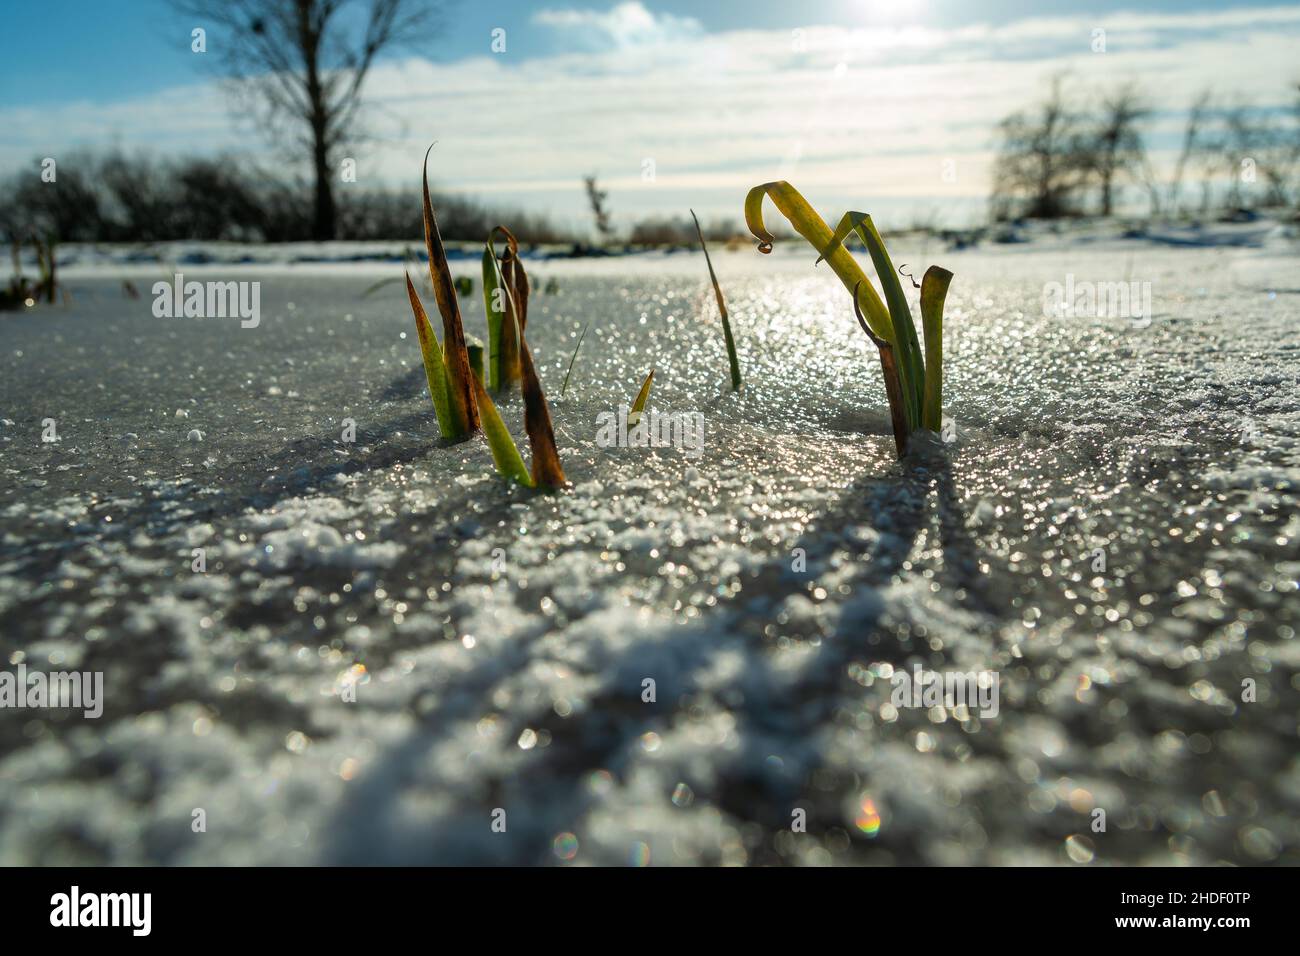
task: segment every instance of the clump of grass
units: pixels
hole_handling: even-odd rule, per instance
[[[507,236],[513,256],[511,267],[494,273],[511,307],[501,309],[502,324],[517,330],[515,347],[524,402],[525,426],[532,455],[532,471],[526,468],[516,446],[485,386],[482,345],[475,345],[473,358],[466,342],[459,306],[429,194],[426,152],[423,179],[423,210],[430,274],[443,324],[443,341],[439,344],[408,271],[406,281],[430,393],[441,434],[448,440],[462,440],[481,430],[488,444],[496,469],[503,477],[529,487],[557,487],[566,481],[558,455],[549,409],[523,332],[528,284],[513,236],[501,226],[496,228]],[[489,376],[500,356],[501,332],[489,346]],[[495,256],[490,239],[485,255]],[[488,292],[485,260],[485,299],[492,295]],[[488,312],[490,339],[492,314]],[[499,380],[503,366],[497,366]]]
[[[846,212],[834,232],[791,184],[782,181],[764,184],[751,189],[745,201],[745,218],[750,231],[759,241],[759,252],[770,253],[775,237],[763,226],[762,211],[763,198],[770,197],[780,212],[819,254],[817,262],[826,261],[852,295],[855,314],[862,328],[879,350],[898,456],[905,455],[909,437],[921,428],[938,432],[942,423],[942,337],[943,307],[952,272],[932,265],[923,276],[921,287],[921,310],[926,349],[922,352],[908,302],[885,245],[870,216],[859,212]],[[885,293],[884,303],[844,243],[855,232],[868,251]]]
[[[0,309],[14,309],[25,306],[29,307],[43,299],[52,305],[56,300],[56,293],[60,287],[56,277],[55,241],[52,237],[47,241],[33,236],[32,243],[36,255],[39,278],[34,284],[25,277],[22,270],[20,242],[16,239],[12,243],[13,276],[8,286],[0,289]],[[67,300],[66,288],[63,299]]]
[[[408,274],[407,281],[408,295],[411,299],[435,410],[439,407],[439,392],[445,398],[438,422],[445,438],[466,438],[480,428],[461,314],[443,243],[432,206],[428,187],[427,162],[432,145],[426,153],[422,170],[423,223],[430,276],[443,326],[443,344],[440,350]]]
[[[704,253],[711,281],[720,313],[729,361],[732,387],[732,391],[739,391],[741,384],[741,374],[732,331],[729,320],[729,316],[721,289],[712,265],[711,261],[698,219],[692,208],[691,212],[701,247]]]

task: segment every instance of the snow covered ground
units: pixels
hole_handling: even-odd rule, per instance
[[[95,721],[65,710],[0,710],[0,863],[1179,864],[1300,862],[1300,642],[1296,642],[1300,469],[1300,308],[1293,247],[1175,248],[1151,242],[1003,246],[953,253],[915,243],[894,251],[915,275],[934,260],[956,272],[948,307],[946,390],[958,440],[905,463],[895,462],[876,356],[852,319],[847,293],[803,246],[715,253],[747,376],[742,394],[726,392],[726,356],[701,256],[684,254],[530,264],[535,290],[529,325],[571,488],[538,496],[498,481],[483,441],[440,442],[401,285],[361,293],[401,267],[390,263],[184,265],[186,278],[261,281],[261,321],[154,318],[149,287],[171,268],[97,261],[64,270],[72,303],[0,316],[0,667],[105,672],[104,716]],[[598,445],[596,416],[628,402],[652,365],[655,409],[704,415],[704,453]],[[919,664],[932,671],[993,671],[1000,679],[1000,712],[894,706],[892,674]],[[1074,282],[1150,282],[1151,317],[1045,318],[1044,287]],[[559,390],[577,334],[591,322],[565,397]],[[482,300],[463,300],[469,332],[482,334]],[[517,398],[502,413],[523,434]]]

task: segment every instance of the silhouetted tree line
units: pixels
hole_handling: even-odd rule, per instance
[[[684,246],[698,248],[698,240],[692,220],[687,216],[660,217],[647,217],[633,224],[628,234],[628,242],[633,245],[664,246]],[[728,242],[741,237],[734,221],[723,218],[717,218],[702,223],[701,229],[706,239],[712,242]]]
[[[990,211],[994,219],[1049,218],[1095,214],[1109,216],[1117,211],[1121,191],[1130,190],[1144,197],[1150,216],[1208,215],[1214,212],[1271,209],[1295,211],[1300,204],[1300,85],[1290,111],[1284,116],[1237,101],[1217,102],[1208,90],[1190,104],[1176,162],[1162,177],[1150,162],[1143,131],[1153,114],[1151,106],[1133,82],[1096,94],[1073,90],[1068,75],[1053,78],[1046,98],[1034,107],[1008,115],[999,125],[1000,152],[994,174]]]
[[[169,159],[115,153],[99,156],[84,153],[59,158],[53,182],[43,182],[39,157],[0,183],[0,233],[8,241],[50,236],[61,242],[148,242],[173,240],[296,241],[312,239],[317,230],[313,183],[302,179],[283,179],[245,160],[226,157]],[[356,240],[417,239],[422,237],[421,199],[418,190],[369,189],[352,183],[337,190],[337,237]],[[437,194],[435,201],[442,236],[451,240],[484,240],[493,226],[503,222],[528,242],[573,242],[575,237],[536,214],[489,207],[469,197]]]

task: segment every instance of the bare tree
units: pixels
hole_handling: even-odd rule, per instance
[[[315,181],[313,238],[320,240],[335,238],[337,217],[331,174],[335,150],[354,133],[363,82],[381,50],[428,35],[435,7],[431,0],[221,0],[171,0],[176,9],[202,26],[219,25],[226,37],[218,55],[227,74],[239,80],[265,108],[266,127],[278,131],[281,118],[288,118],[297,128],[302,146],[309,152]]]
[[[1144,153],[1141,137],[1138,131],[1138,122],[1150,112],[1132,83],[1123,86],[1103,98],[1098,122],[1087,143],[1090,163],[1097,177],[1100,196],[1100,214],[1108,218],[1113,213],[1115,184],[1118,177],[1125,172],[1132,174],[1140,170]]]
[[[1200,147],[1202,130],[1211,101],[1211,91],[1207,88],[1198,95],[1190,106],[1182,144],[1169,185],[1168,194],[1168,205],[1170,213],[1177,214],[1180,201],[1183,177],[1188,165]]]
[[[1043,218],[1059,217],[1076,211],[1074,197],[1085,181],[1089,168],[1078,114],[1067,105],[1062,89],[1065,77],[1058,75],[1052,79],[1048,97],[1031,113],[1017,112],[999,123],[1002,146],[995,170],[992,199],[996,218],[1006,218],[1016,206],[1027,216]]]
[[[39,174],[41,158],[37,157],[26,169],[12,173],[0,185],[0,236],[5,242],[28,241],[35,236],[49,236],[61,242],[98,241],[107,238],[104,192],[94,174],[90,156],[82,151],[60,156],[56,182],[44,182]]]
[[[1264,207],[1281,208],[1290,205],[1300,152],[1300,131],[1274,110],[1254,107],[1239,102],[1223,112],[1224,167],[1229,179],[1227,199],[1230,205],[1239,208]],[[1300,101],[1295,108],[1300,116]]]
[[[584,177],[584,185],[599,235],[603,241],[607,241],[613,235],[613,229],[608,209],[605,204],[608,198],[608,192],[600,189],[595,174]]]

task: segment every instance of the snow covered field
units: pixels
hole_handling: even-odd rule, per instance
[[[535,294],[528,323],[571,489],[538,496],[498,481],[482,439],[451,446],[439,440],[402,286],[361,294],[395,264],[184,265],[186,278],[261,281],[261,321],[154,318],[149,287],[172,273],[163,265],[94,263],[64,271],[73,303],[0,316],[0,667],[104,672],[103,717],[57,710],[0,709],[0,863],[1179,864],[1300,862],[1300,642],[1296,642],[1300,523],[1300,288],[1294,248],[1184,248],[1115,241],[946,251],[901,243],[893,257],[919,276],[935,260],[956,273],[948,304],[946,393],[958,440],[905,463],[895,461],[876,356],[853,320],[846,292],[803,246],[714,253],[747,379],[741,395],[726,392],[726,356],[702,257],[688,254],[529,263]],[[629,402],[652,365],[659,412],[703,414],[703,452],[598,445],[596,416]],[[994,671],[1001,683],[996,717],[958,707],[896,708],[891,675],[918,665],[934,671]],[[1044,285],[1074,282],[1150,282],[1151,317],[1044,318]],[[591,322],[565,398],[559,390],[578,331]],[[462,301],[468,332],[483,334],[479,295]],[[501,409],[522,436],[519,399]]]

